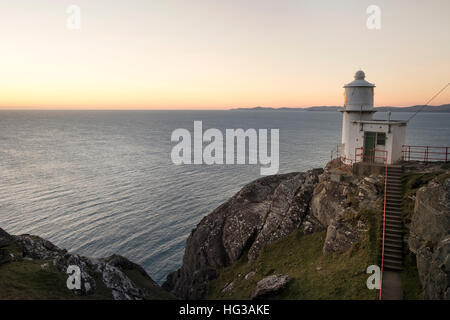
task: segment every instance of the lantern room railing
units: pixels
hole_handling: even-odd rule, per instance
[[[417,146],[403,145],[402,148],[402,157],[403,161],[417,161],[422,162],[441,161],[446,162],[450,161],[450,147],[421,146]]]

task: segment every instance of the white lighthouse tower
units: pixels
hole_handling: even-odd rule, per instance
[[[375,85],[365,80],[365,74],[361,69],[355,73],[355,80],[345,85],[345,101],[343,110],[342,139],[341,156],[346,160],[350,160],[353,162],[363,161],[370,162],[386,162],[389,164],[399,161],[402,157],[402,147],[405,143],[405,135],[406,121],[396,121],[390,120],[390,112],[386,120],[374,120],[373,115],[376,111],[374,108],[374,91]]]
[[[372,120],[375,111],[373,107],[374,103],[374,89],[375,85],[366,81],[365,78],[365,74],[361,69],[355,73],[354,79],[356,79],[344,86],[345,90],[345,100],[343,112],[342,141],[342,155],[347,159],[355,159],[355,149],[359,147],[359,142],[355,135],[354,121],[361,120]]]

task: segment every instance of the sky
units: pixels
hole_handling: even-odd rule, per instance
[[[368,81],[376,84],[375,101],[376,106],[406,106],[424,103],[450,81],[450,1],[446,0],[307,0],[27,0],[10,0],[0,2],[0,109],[226,109],[238,107],[301,107],[344,104],[343,85],[353,80],[354,73],[359,69],[364,70]],[[369,5],[377,5],[381,10],[381,29],[369,30],[365,24],[370,15],[365,12]],[[76,5],[81,9],[79,30],[70,30],[67,26],[69,5]],[[450,88],[431,104],[450,103]]]

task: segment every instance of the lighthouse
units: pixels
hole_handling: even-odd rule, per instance
[[[341,155],[344,161],[359,162],[359,161],[370,162],[386,162],[390,164],[400,161],[402,158],[402,147],[405,143],[406,121],[396,121],[390,119],[390,113],[387,114],[386,120],[378,120],[372,119],[376,111],[374,107],[374,91],[375,85],[365,80],[365,74],[361,69],[354,74],[354,81],[344,85],[345,93],[344,107],[342,111],[342,138]]]

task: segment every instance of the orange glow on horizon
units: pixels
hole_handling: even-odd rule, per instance
[[[242,2],[209,0],[154,2],[136,0],[120,3],[83,0],[77,1],[82,10],[82,26],[80,31],[70,31],[65,27],[66,9],[71,1],[40,0],[38,6],[34,0],[0,4],[4,18],[0,22],[0,34],[2,41],[2,58],[0,62],[0,109],[24,109],[181,110],[223,110],[231,108],[337,106],[344,105],[343,85],[352,81],[355,70],[363,69],[369,82],[375,83],[375,106],[401,106],[422,105],[450,80],[450,42],[442,35],[450,29],[450,2],[417,0],[408,5],[380,0],[383,20],[381,30],[368,30],[366,26],[366,4],[356,0],[338,4],[334,1],[285,1],[281,3],[266,0]],[[450,90],[446,90],[431,105],[450,104]]]

